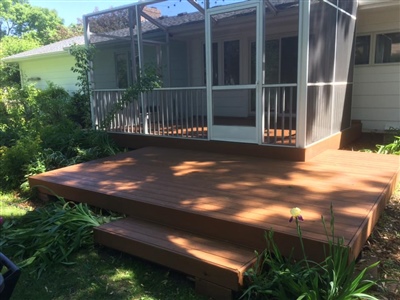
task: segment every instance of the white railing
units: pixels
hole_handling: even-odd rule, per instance
[[[121,110],[114,113],[109,123],[105,126],[108,131],[115,132],[120,132],[166,136],[207,139],[206,96],[206,88],[166,88],[156,89],[150,92],[145,93],[143,99],[136,99],[131,101]],[[124,90],[95,90],[93,94],[93,104],[94,124],[98,127],[103,127],[105,121],[109,119],[109,115],[117,101],[121,100]]]
[[[105,127],[108,131],[161,136],[208,139],[206,87],[200,87],[196,88],[161,88],[145,93],[143,99],[133,100],[122,109],[114,113],[111,119],[109,115],[115,105],[122,97],[124,90],[95,90],[93,94],[93,122],[98,127],[104,127],[104,122],[108,119],[109,123]],[[264,105],[265,110],[264,115],[264,128],[263,143],[270,145],[279,145],[294,146],[296,142],[296,134],[297,88],[296,84],[281,84],[277,85],[263,85]]]
[[[292,146],[295,145],[296,131],[297,94],[296,96],[297,84],[281,84],[277,85],[264,85],[264,105],[265,109],[264,144],[283,144]]]

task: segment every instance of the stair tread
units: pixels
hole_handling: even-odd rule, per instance
[[[222,268],[229,270],[236,273],[241,273],[251,265],[255,259],[255,255],[254,251],[228,242],[212,239],[151,222],[130,218],[126,218],[105,224],[95,228],[95,231],[100,231],[119,236],[122,238],[139,242],[183,256]]]

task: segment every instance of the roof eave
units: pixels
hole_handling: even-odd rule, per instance
[[[65,54],[68,54],[69,55],[68,49],[64,49],[63,51],[52,52],[46,53],[35,54],[27,56],[22,57],[18,57],[14,58],[10,57],[3,58],[2,61],[6,63],[15,63],[28,60],[32,60],[44,58],[59,56],[61,56]]]

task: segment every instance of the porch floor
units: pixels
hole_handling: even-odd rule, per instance
[[[290,215],[289,210],[293,207],[301,207],[304,220],[301,225],[306,251],[309,258],[317,261],[323,258],[323,245],[328,243],[321,220],[323,214],[329,227],[331,203],[335,218],[335,236],[344,238],[345,244],[349,246],[353,257],[358,255],[377,221],[399,178],[400,160],[398,156],[384,155],[338,150],[327,150],[306,162],[296,162],[235,155],[225,155],[214,153],[166,148],[146,147],[137,150],[102,159],[60,169],[34,176],[29,179],[31,186],[42,185],[50,189],[39,188],[42,193],[54,193],[64,198],[123,213],[129,216],[152,221],[217,239],[232,242],[248,249],[261,250],[265,247],[264,232],[273,228],[275,238],[283,253],[288,255],[292,249],[299,250],[296,225],[288,222]]]

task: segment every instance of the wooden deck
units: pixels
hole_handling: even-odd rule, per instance
[[[327,241],[321,221],[321,214],[330,222],[330,206],[332,202],[335,216],[335,233],[337,237],[343,237],[354,258],[358,255],[377,221],[399,178],[400,158],[395,156],[335,150],[327,150],[305,162],[274,160],[264,158],[155,147],[147,147],[107,158],[52,171],[29,178],[30,186],[43,185],[66,199],[88,203],[95,206],[123,213],[136,220],[144,220],[173,229],[196,235],[196,239],[204,238],[232,243],[232,247],[246,251],[261,250],[265,247],[264,232],[273,228],[277,242],[284,254],[289,254],[294,247],[296,255],[300,255],[295,223],[288,223],[290,215],[289,210],[293,207],[301,207],[305,221],[301,225],[306,251],[310,259],[319,260],[323,258],[323,246]],[[168,239],[171,245],[185,250],[191,258],[196,257],[200,262],[202,257],[189,249],[187,240],[180,238]],[[122,239],[113,241],[115,248],[129,252],[128,245]],[[231,255],[227,247],[218,255],[221,266]],[[250,259],[245,254],[245,259],[236,264],[245,265]],[[143,257],[163,264],[163,260]],[[218,259],[213,258],[210,264],[218,264]],[[47,189],[40,188],[41,193],[50,193]],[[224,283],[209,281],[224,286]],[[195,278],[205,279],[194,274]],[[137,256],[141,253],[131,252]],[[225,285],[229,289],[236,289]]]

